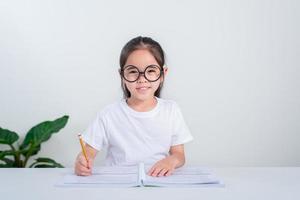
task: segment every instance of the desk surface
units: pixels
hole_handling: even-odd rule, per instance
[[[128,199],[132,200],[137,199],[160,199],[164,198],[169,200],[184,199],[203,199],[207,200],[212,199],[226,199],[230,200],[239,199],[244,199],[259,200],[257,199],[287,200],[291,199],[296,200],[300,200],[300,167],[274,167],[250,168],[243,167],[239,168],[212,168],[217,176],[224,180],[225,188],[132,188],[62,188],[54,187],[54,184],[62,177],[64,173],[73,171],[73,169],[66,168],[62,169],[32,169],[28,168],[22,169],[12,168],[0,169],[0,199],[37,199],[50,200],[59,199],[82,200],[105,199],[109,200],[114,199]]]

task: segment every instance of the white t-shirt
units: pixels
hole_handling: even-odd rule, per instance
[[[169,155],[170,147],[176,145],[185,143],[194,140],[184,120],[181,112],[176,102],[170,100],[166,100],[156,97],[157,101],[156,105],[152,110],[145,112],[138,112],[127,105],[125,98],[107,106],[101,111],[97,115],[93,122],[89,126],[82,136],[84,141],[97,150],[102,150],[103,148],[107,148],[107,153],[105,161],[105,164],[111,166],[126,166],[135,165],[141,162],[151,165]]]

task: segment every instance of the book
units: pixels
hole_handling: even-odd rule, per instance
[[[223,186],[223,183],[218,179],[216,177],[212,171],[206,168],[198,167],[182,167],[177,169],[169,176],[154,177],[147,175],[147,173],[151,166],[145,166],[144,163],[140,163],[138,166],[122,167],[103,167],[95,168],[91,176],[78,176],[74,174],[65,174],[62,179],[55,185],[61,187],[202,187],[219,186]]]

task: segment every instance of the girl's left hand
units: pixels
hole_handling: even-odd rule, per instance
[[[171,156],[169,156],[161,160],[154,164],[154,166],[149,170],[147,174],[150,176],[158,177],[163,176],[168,176],[172,174],[175,169],[176,165],[176,159],[173,157]]]

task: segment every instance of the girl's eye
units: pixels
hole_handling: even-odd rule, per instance
[[[137,73],[137,71],[129,71],[129,73],[134,74],[132,73]]]
[[[148,73],[157,73],[157,71],[155,70],[148,70],[147,74]]]

